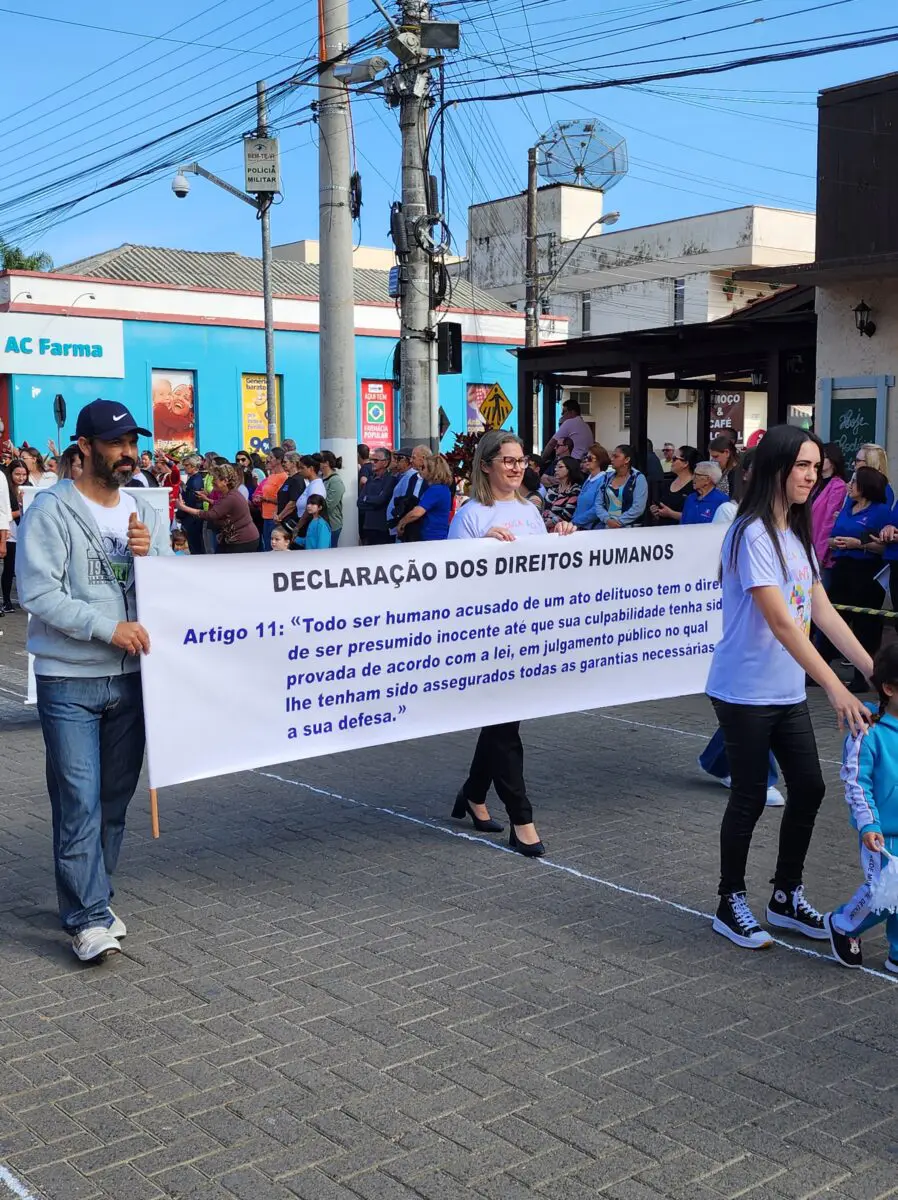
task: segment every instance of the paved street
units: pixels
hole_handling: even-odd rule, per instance
[[[711,934],[706,916],[714,903],[717,827],[726,792],[698,775],[694,760],[713,725],[701,698],[565,716],[525,726],[529,781],[550,860],[531,863],[445,819],[474,738],[467,733],[241,774],[160,793],[163,839],[151,841],[143,793],[135,800],[115,905],[130,927],[123,957],[100,968],[79,967],[56,925],[39,729],[16,695],[24,690],[23,617],[0,621],[0,912],[0,1193],[54,1200],[297,1200],[518,1200],[523,1197],[711,1200],[715,1198],[870,1200],[898,1193],[897,989],[879,970],[886,948],[879,936],[864,942],[871,973],[848,973],[798,939],[761,954],[742,953]],[[808,866],[809,893],[821,908],[846,897],[856,884],[856,847],[837,785],[839,738],[818,695],[814,698],[829,789]],[[751,864],[751,894],[764,909],[780,814],[769,810],[760,824]],[[236,676],[230,701],[218,696],[221,738],[241,737],[241,707],[251,702]],[[173,694],[172,721],[192,719]]]

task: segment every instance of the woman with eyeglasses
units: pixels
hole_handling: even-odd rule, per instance
[[[571,521],[578,530],[588,530],[596,528],[598,521],[596,510],[596,503],[600,484],[610,465],[610,455],[600,443],[592,443],[582,461],[582,468],[587,474],[580,491]]]
[[[543,512],[543,520],[550,533],[559,522],[571,522],[583,481],[583,474],[578,460],[572,456],[566,456],[557,462],[555,470],[556,483],[548,489]]]
[[[676,450],[670,461],[671,476],[665,476],[658,504],[652,506],[651,511],[657,525],[662,526],[672,526],[681,522],[684,505],[688,497],[694,490],[693,473],[699,460],[698,450],[685,444]]]
[[[471,497],[457,512],[450,525],[449,539],[490,538],[504,542],[547,533],[541,516],[534,505],[517,495],[527,463],[521,440],[506,430],[491,430],[482,437],[475,452],[471,474]],[[491,818],[485,802],[490,786],[494,786],[508,813],[510,822],[509,847],[528,858],[545,855],[545,848],[536,830],[524,780],[523,755],[519,720],[484,727],[481,731],[466,780],[459,792],[451,816],[457,820],[471,819],[478,832],[502,832],[503,825]],[[574,533],[574,525],[560,520],[551,531],[556,534]]]

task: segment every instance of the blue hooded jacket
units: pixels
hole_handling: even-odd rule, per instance
[[[889,837],[898,837],[898,719],[887,713],[871,725],[867,733],[846,739],[840,776],[845,786],[846,801],[850,807],[852,821],[859,833],[880,832]]]

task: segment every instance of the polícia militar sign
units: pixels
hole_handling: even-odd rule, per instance
[[[99,378],[124,378],[124,362],[122,321],[116,320],[36,314],[0,313],[0,374],[25,375],[42,375]]]

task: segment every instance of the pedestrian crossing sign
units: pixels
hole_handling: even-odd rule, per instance
[[[480,411],[487,428],[500,429],[512,412],[513,406],[500,385],[496,382],[489,390],[485,398],[480,405]]]

